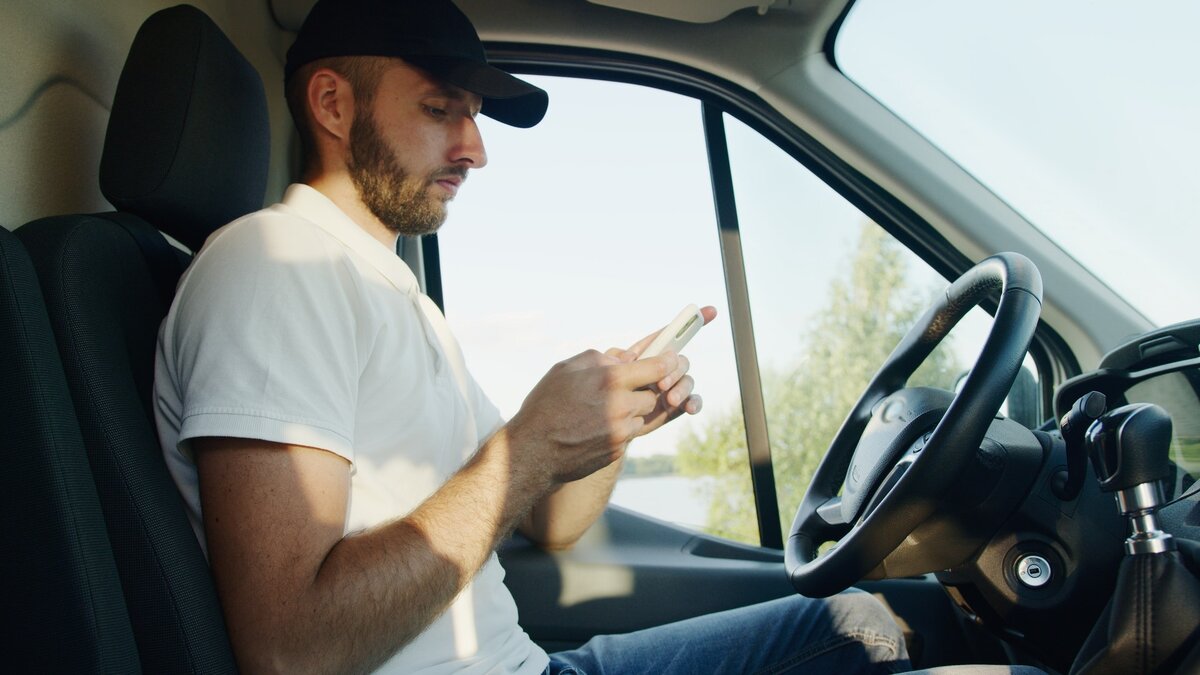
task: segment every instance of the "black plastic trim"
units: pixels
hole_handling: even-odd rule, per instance
[[[444,315],[445,311],[442,280],[441,276],[439,246],[436,234],[421,236],[422,256],[422,262],[424,269],[425,294],[437,305]]]
[[[760,541],[761,546],[777,549],[783,548],[782,531],[769,437],[765,400],[762,388],[743,253],[741,247],[740,228],[723,115],[718,107],[706,102],[702,106],[704,132],[708,156],[729,308],[743,412],[743,418]]]
[[[832,24],[823,41],[822,49],[826,59],[832,67],[841,72],[841,69],[837,61],[836,52],[836,41],[841,29],[858,0],[848,0],[839,15]]]

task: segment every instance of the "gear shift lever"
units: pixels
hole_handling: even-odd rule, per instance
[[[1169,449],[1172,435],[1172,421],[1164,409],[1152,404],[1132,404],[1113,410],[1091,424],[1086,433],[1085,440],[1102,492],[1115,492],[1119,511],[1131,520],[1132,533],[1125,543],[1127,554],[1134,555],[1177,550],[1171,535],[1160,530],[1155,512],[1165,501],[1163,481],[1170,477]]]
[[[1085,435],[1085,443],[1102,491],[1114,493],[1119,510],[1131,520],[1132,534],[1125,541],[1126,556],[1122,560],[1111,599],[1073,662],[1070,675],[1141,675],[1200,672],[1200,643],[1194,638],[1200,623],[1200,565],[1193,542],[1180,543],[1160,529],[1155,511],[1164,504],[1163,480],[1171,475],[1169,452],[1173,426],[1165,410],[1150,404],[1132,404],[1113,410],[1091,424]]]

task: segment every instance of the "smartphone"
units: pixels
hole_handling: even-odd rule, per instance
[[[669,348],[678,353],[699,330],[704,324],[704,318],[696,304],[688,304],[675,318],[671,323],[666,326],[646,348],[638,359],[650,358],[658,355]]]

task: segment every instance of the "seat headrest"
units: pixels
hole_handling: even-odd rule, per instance
[[[268,112],[261,77],[218,27],[203,12],[186,4],[158,11],[143,23],[133,42],[117,86],[100,165],[100,191],[117,209],[133,213],[196,251],[211,232],[222,225],[262,206],[268,174],[270,147]]]

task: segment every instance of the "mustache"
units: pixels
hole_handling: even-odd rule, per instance
[[[458,178],[462,183],[467,179],[469,170],[465,167],[459,166],[454,166],[437,171],[430,175],[429,182],[432,183],[445,178]]]

